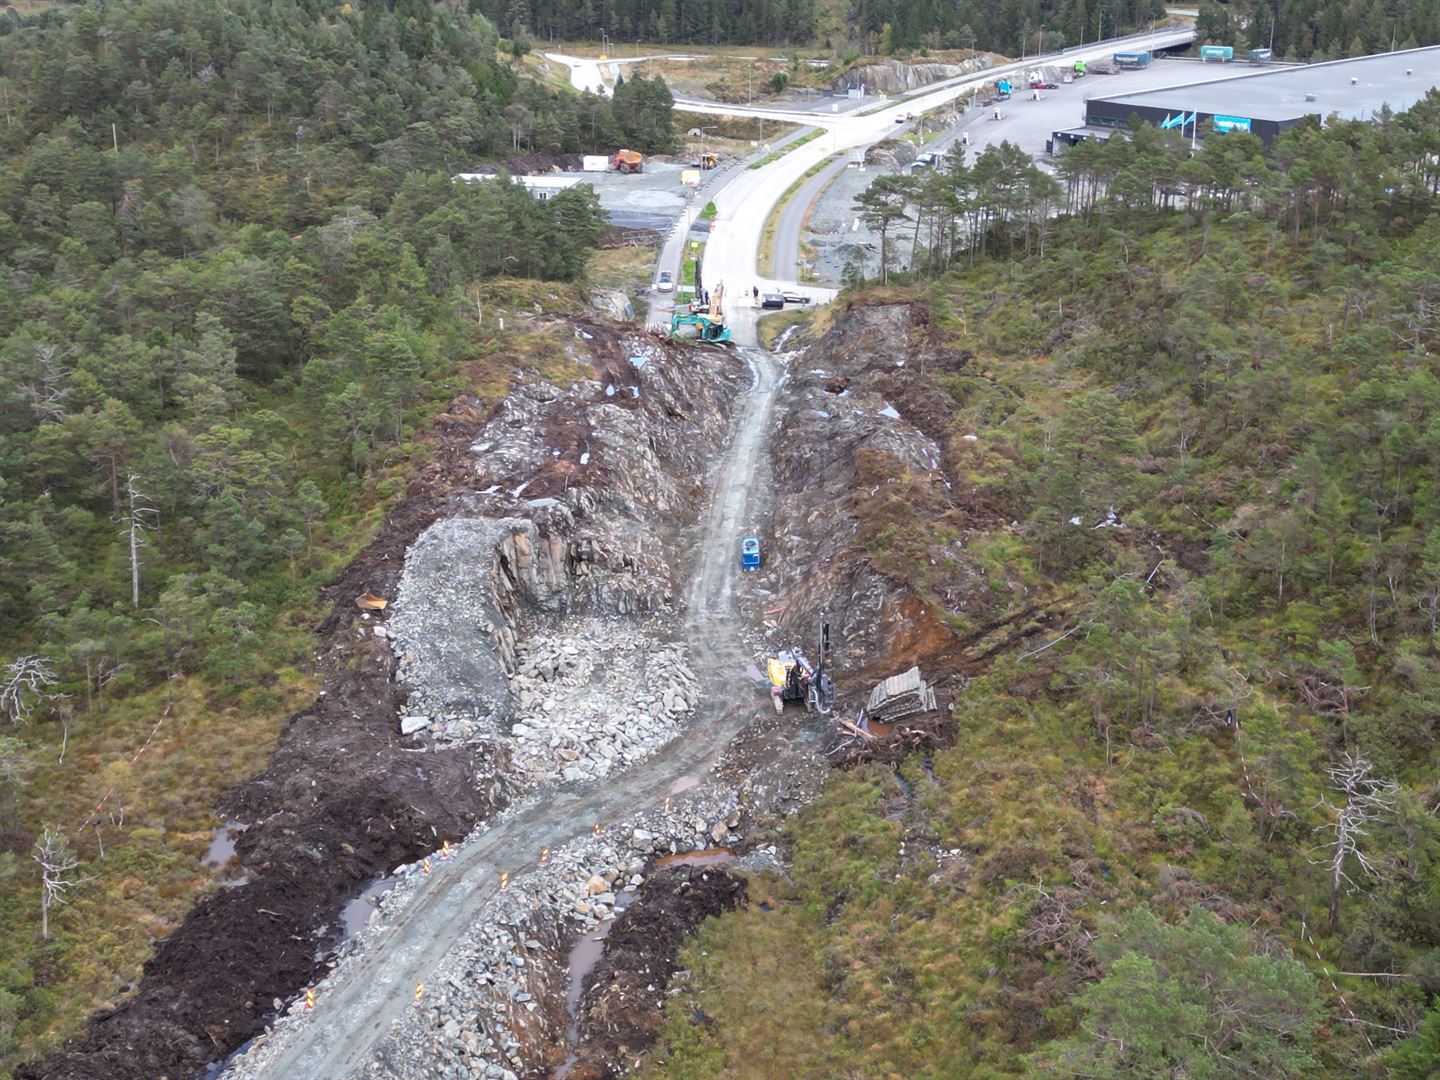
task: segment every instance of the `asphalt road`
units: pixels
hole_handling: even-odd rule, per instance
[[[704,280],[711,285],[722,280],[734,286],[727,294],[726,319],[735,320],[743,309],[753,310],[748,288],[757,284],[762,291],[800,287],[791,279],[757,275],[760,240],[768,215],[783,193],[809,170],[829,156],[892,136],[907,112],[921,113],[940,107],[1003,74],[1020,74],[1042,63],[1057,63],[1057,55],[996,67],[977,75],[966,76],[933,85],[883,107],[852,115],[805,114],[805,121],[826,131],[824,135],[789,152],[765,168],[735,176],[714,198],[719,214],[704,255]],[[1157,49],[1193,40],[1192,27],[1122,38],[1125,47]],[[1076,59],[1094,60],[1107,59],[1121,42],[1109,41],[1056,54],[1071,64]],[[723,115],[761,115],[748,106],[718,105],[704,107]],[[837,291],[807,285],[804,290],[819,302],[829,302]],[[687,105],[687,111],[701,111],[701,106]],[[766,110],[762,115],[775,116],[774,110]]]
[[[645,324],[649,329],[668,329],[676,298],[676,292],[661,293],[653,286],[661,271],[670,271],[677,286],[682,276],[680,271],[686,239],[692,236],[701,240],[700,234],[692,232],[691,224],[716,193],[755,161],[774,149],[782,149],[811,129],[798,129],[766,144],[770,149],[762,149],[743,160],[733,160],[708,174],[680,217],[673,225],[662,246],[648,298]]]
[[[278,1080],[337,1080],[357,1074],[394,1021],[412,1004],[412,986],[427,979],[445,954],[482,912],[504,870],[516,877],[533,866],[534,854],[544,847],[557,848],[591,829],[595,821],[612,821],[633,815],[638,807],[659,803],[676,779],[701,772],[756,715],[756,698],[742,671],[749,655],[742,646],[733,598],[740,539],[761,513],[757,476],[764,475],[775,398],[784,374],[772,355],[759,349],[740,349],[753,374],[748,396],[738,404],[731,442],[718,469],[688,596],[685,634],[694,670],[703,676],[705,694],[687,732],[641,766],[608,781],[549,792],[522,813],[459,846],[450,860],[434,863],[430,882],[385,930],[318,989],[325,1005],[312,1022],[294,1031],[287,1044],[257,1075]],[[753,341],[753,320],[739,331]]]
[[[783,209],[777,227],[770,274],[777,279],[799,280],[799,250],[802,231],[808,209],[835,177],[845,170],[849,160],[848,155],[840,155],[802,185]]]

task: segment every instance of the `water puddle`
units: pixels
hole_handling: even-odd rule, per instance
[[[378,901],[397,885],[398,879],[392,877],[382,876],[369,883],[360,893],[346,904],[340,915],[340,926],[343,938],[347,940],[363,931],[369,924],[372,914],[378,910]]]
[[[657,868],[670,867],[719,865],[735,861],[736,856],[732,850],[727,848],[708,848],[700,850],[663,856],[657,859],[655,864]]]
[[[220,871],[222,878],[226,876],[223,872],[235,856],[236,843],[239,835],[248,828],[247,824],[237,821],[228,821],[212,831],[212,839],[202,863],[208,869]]]
[[[701,781],[700,776],[695,774],[686,774],[676,779],[671,785],[668,793],[673,796],[680,794],[699,785]]]
[[[584,979],[593,969],[603,955],[604,941],[616,921],[613,917],[602,922],[582,936],[571,949],[568,960],[569,975],[566,996],[569,1024],[567,1028],[567,1040],[573,1050],[554,1074],[555,1080],[563,1080],[578,1062],[575,1050],[579,1042],[579,1018]],[[631,892],[616,893],[615,913],[623,911],[635,897]]]

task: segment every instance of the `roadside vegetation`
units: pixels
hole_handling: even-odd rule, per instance
[[[154,940],[172,931],[214,872],[202,868],[217,794],[260,768],[287,714],[314,693],[312,636],[320,588],[361,549],[429,450],[427,420],[463,389],[495,401],[519,369],[551,370],[564,350],[526,323],[536,304],[563,311],[595,248],[605,220],[585,188],[539,202],[508,180],[456,185],[451,173],[520,152],[589,150],[596,139],[658,152],[675,145],[664,83],[630,79],[611,101],[548,89],[516,75],[513,55],[485,19],[416,1],[384,6],[242,0],[222,7],[148,1],[0,12],[0,141],[7,154],[0,180],[0,594],[0,909],[0,1074],[49,1048],[133,984]]]
[[[1063,161],[1059,183],[981,159],[925,179],[892,223],[914,272],[848,295],[852,304],[915,303],[928,313],[934,338],[910,346],[963,358],[924,377],[951,414],[938,428],[946,486],[877,466],[851,504],[858,544],[878,569],[913,588],[954,631],[969,682],[957,698],[958,745],[889,770],[872,766],[837,775],[779,837],[793,853],[792,880],[751,888],[765,902],[707,924],[681,960],[693,976],[669,1007],[664,1048],[645,1075],[694,1078],[736,1075],[1422,1077],[1440,1072],[1440,836],[1434,701],[1440,696],[1437,512],[1440,324],[1440,96],[1378,124],[1305,128],[1266,151],[1255,141],[1208,138],[1194,158],[1148,129]],[[1021,636],[988,659],[997,626]]]

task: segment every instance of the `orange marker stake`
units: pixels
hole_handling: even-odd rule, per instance
[[[540,855],[539,864],[541,867],[548,865],[549,857],[549,848],[543,848]]]
[[[445,859],[450,859],[452,852],[448,839],[443,842],[440,854],[440,858]]]
[[[664,805],[663,809],[665,813],[669,813],[671,805],[671,796],[666,796],[664,801]]]
[[[307,988],[305,994],[305,1009],[308,1011],[313,1011],[315,1007],[316,996],[313,988]]]
[[[414,994],[414,1001],[417,1003],[421,1002],[424,986],[424,982],[417,982]]]
[[[509,876],[508,872],[504,872],[502,871],[500,875],[500,888],[504,889],[508,888]]]
[[[422,861],[422,875],[428,875],[431,873],[431,863],[428,857]]]
[[[596,822],[594,826],[594,834],[597,838],[602,835],[602,829],[600,823]]]

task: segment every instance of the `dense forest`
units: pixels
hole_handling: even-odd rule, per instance
[[[691,980],[670,1004],[666,1050],[643,1076],[723,1077],[761,1060],[775,1076],[1429,1078],[1440,1074],[1440,795],[1436,782],[1440,679],[1440,92],[1418,107],[1376,123],[1305,124],[1266,149],[1256,138],[1207,137],[1198,150],[1149,127],[1065,155],[1057,182],[1005,145],[919,181],[878,181],[855,208],[889,231],[891,286],[852,289],[841,303],[918,305],[910,343],[872,344],[871,371],[924,351],[892,388],[940,443],[940,475],[869,450],[876,489],[848,504],[863,558],[912,589],[955,634],[968,684],[957,695],[957,746],[843,774],[783,831],[793,870],[759,905],[709,924],[681,958]]]
[[[1440,3],[1435,0],[1408,0],[1402,3],[1320,3],[1316,0],[1293,0],[1277,4],[1239,1],[1225,4],[1211,2],[1200,5],[1197,29],[1201,40],[1234,45],[1238,49],[1271,47],[1279,58],[1334,58],[1363,55],[1399,48],[1410,48],[1440,42]]]
[[[972,48],[1014,55],[1056,50],[1144,29],[1167,15],[1163,0],[1002,0],[998,3],[878,0],[860,0],[843,5],[805,0],[471,0],[507,34],[564,40],[596,40],[604,29],[612,40],[710,44],[816,45],[843,55]],[[1440,42],[1440,0],[1400,0],[1394,3],[1344,4],[1314,0],[1293,0],[1279,5],[1257,2],[1209,3],[1200,5],[1200,39],[1246,48],[1272,46],[1277,56],[1289,58],[1330,58]]]
[[[121,989],[148,947],[202,885],[192,845],[217,791],[252,771],[305,678],[309,615],[317,589],[402,486],[426,419],[460,370],[495,351],[492,278],[577,279],[606,224],[588,187],[538,202],[509,180],[456,185],[450,174],[517,152],[623,146],[662,151],[674,141],[664,83],[630,79],[611,101],[545,88],[515,69],[515,56],[484,18],[434,6],[240,0],[224,5],[144,0],[0,16],[0,478],[0,914],[0,1072]],[[34,840],[55,838],[94,883],[57,897],[43,941]]]

